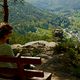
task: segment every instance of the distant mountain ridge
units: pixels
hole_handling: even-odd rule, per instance
[[[59,9],[57,10],[64,9],[80,9],[80,0],[25,0],[30,3],[31,3],[37,7],[45,9],[54,10]]]

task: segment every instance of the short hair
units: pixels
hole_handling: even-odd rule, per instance
[[[12,33],[12,28],[13,30],[12,26],[11,26],[7,23],[4,22],[0,23],[0,39],[4,37],[6,35],[10,33]]]

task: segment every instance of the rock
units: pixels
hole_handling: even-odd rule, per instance
[[[34,42],[30,42],[23,44],[25,45],[17,44],[13,44],[12,47],[16,53],[18,52],[22,54],[20,55],[32,56],[36,56],[42,54],[43,54],[50,53],[51,49],[53,52],[53,47],[56,47],[54,46],[58,44],[54,42],[40,41],[32,41]],[[48,55],[49,54],[47,54],[47,55]]]
[[[22,50],[22,45],[20,44],[15,44],[11,45],[11,46],[13,50],[15,55],[17,55],[18,52],[19,54]]]
[[[10,46],[13,48],[11,49],[17,49],[22,47],[22,45],[20,44],[14,44]]]

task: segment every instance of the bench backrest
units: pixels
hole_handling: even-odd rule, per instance
[[[41,58],[39,57],[28,57],[24,56],[18,57],[9,56],[5,56],[1,55],[0,58],[0,62],[2,62],[9,63],[7,62],[12,63],[16,63],[17,67],[18,68],[0,68],[0,73],[5,73],[5,74],[9,73],[10,74],[14,74],[18,75],[21,79],[22,80],[26,80],[24,79],[25,77],[25,76],[29,78],[34,77],[43,77],[44,75],[43,71],[40,71],[36,70],[38,71],[34,70],[25,70],[24,67],[25,64],[41,64]]]
[[[19,57],[9,56],[0,55],[0,62],[5,62],[16,63],[20,62],[22,64],[41,64],[41,58],[39,57],[29,57],[23,56]]]

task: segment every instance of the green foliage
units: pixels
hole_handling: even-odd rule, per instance
[[[43,52],[43,49],[39,48],[34,48],[32,52],[32,56],[35,56]]]
[[[59,46],[58,44],[54,49],[55,52],[53,53],[58,54],[62,54],[62,57],[61,55],[60,59],[62,63],[64,68],[62,68],[68,71],[68,72],[74,75],[79,76],[80,76],[80,52],[79,54],[80,50],[80,43],[70,39],[69,38],[66,42],[60,43],[59,42]]]
[[[70,22],[68,18],[63,16],[59,16],[55,17],[50,21],[49,22],[56,27],[60,26],[60,27],[64,28],[68,28],[68,27],[70,24]]]
[[[53,39],[52,34],[52,30],[38,29],[37,32],[28,32],[27,34],[23,35],[20,34],[16,32],[13,32],[13,33],[10,39],[10,44],[16,44],[17,43],[24,44],[31,41],[44,40],[48,41],[52,41]]]
[[[22,1],[20,0],[16,0],[19,2],[14,3],[14,1],[9,0],[8,4],[9,2],[9,9],[10,13],[9,17],[9,21],[13,26],[15,32],[19,32],[21,34],[25,34],[29,32],[29,31],[34,32],[36,32],[38,27],[39,28],[45,29],[57,27],[62,26],[60,27],[67,28],[70,24],[70,22],[68,18],[63,16],[57,15],[53,13],[51,13],[45,10],[42,10],[33,6],[32,4],[26,2],[22,2],[25,4],[23,4],[18,1]]]

